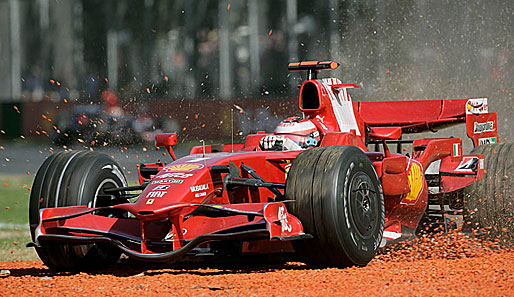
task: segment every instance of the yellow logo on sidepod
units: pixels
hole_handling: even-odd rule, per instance
[[[421,167],[419,163],[412,161],[409,168],[408,177],[410,188],[411,190],[405,198],[404,201],[409,202],[416,202],[423,188],[424,183],[423,180],[423,175]]]

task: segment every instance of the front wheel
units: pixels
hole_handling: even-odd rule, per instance
[[[366,265],[374,256],[382,238],[384,227],[385,210],[382,189],[379,179],[373,166],[369,159],[359,148],[351,146],[332,146],[311,149],[301,153],[296,159],[290,169],[286,183],[286,199],[296,200],[288,210],[300,219],[306,233],[313,235],[313,239],[297,241],[293,242],[294,248],[304,262],[319,265],[339,266]]]
[[[30,197],[29,216],[32,239],[35,240],[35,231],[39,221],[39,209],[69,206],[84,205],[91,207],[107,206],[111,204],[111,200],[101,200],[109,195],[103,195],[105,189],[126,186],[126,180],[118,164],[106,155],[94,152],[62,152],[51,155],[42,165],[37,172],[33,185]],[[119,258],[121,253],[118,249],[106,244],[71,245],[65,244],[52,244],[36,248],[37,253],[43,262],[50,268],[57,271],[68,270],[83,270],[99,268],[116,262]]]

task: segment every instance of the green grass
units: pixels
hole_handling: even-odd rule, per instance
[[[34,248],[30,248],[26,247],[27,243],[32,241],[31,238],[30,233],[28,229],[25,230],[13,228],[10,230],[0,229],[0,262],[6,262],[22,260],[24,261],[37,260],[39,259],[36,253]]]
[[[28,210],[30,193],[29,189],[32,185],[33,177],[20,175],[12,176],[4,175],[0,175],[0,228],[3,228],[7,225],[16,225],[16,227],[20,227],[20,225],[24,225],[28,227]]]
[[[34,249],[25,247],[26,244],[31,241],[30,234],[28,227],[28,210],[30,193],[29,189],[32,185],[33,177],[21,175],[11,176],[2,174],[0,177],[0,262],[20,260],[34,260],[38,259]]]

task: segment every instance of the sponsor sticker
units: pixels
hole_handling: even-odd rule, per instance
[[[316,119],[318,119],[318,123],[326,130],[327,130],[329,129],[325,126],[324,121],[325,116],[322,117],[318,115],[317,114]]]
[[[401,237],[401,233],[388,231],[384,231],[383,233],[383,237],[385,237],[389,239],[392,239],[393,240]]]
[[[146,196],[148,198],[161,198],[168,192],[162,191],[151,191],[153,192],[149,192]]]
[[[475,172],[477,169],[479,165],[479,158],[477,157],[463,157],[462,161],[460,163],[455,170],[455,171],[466,172]]]
[[[209,189],[209,185],[207,184],[202,184],[200,185],[191,186],[190,188],[192,193],[202,191],[208,190]]]
[[[481,123],[475,122],[474,125],[474,132],[475,134],[479,134],[485,132],[493,132],[494,130],[494,121],[487,121],[489,122]]]
[[[165,167],[164,170],[168,172],[174,172],[179,171],[188,172],[199,169],[203,168],[204,166],[200,164],[177,164],[179,165],[168,166],[170,167]]]
[[[192,176],[193,176],[193,174],[178,172],[174,172],[170,173],[166,173],[161,175],[156,176],[155,179],[159,179],[174,178],[186,179]]]
[[[469,99],[466,104],[466,114],[479,114],[488,113],[488,109],[487,98],[477,98],[473,99]]]
[[[158,186],[152,189],[154,191],[162,191],[166,190],[171,186],[167,185],[162,185]]]
[[[489,144],[494,144],[498,143],[497,137],[490,137],[488,138],[479,138],[478,143],[480,144],[478,145]]]
[[[460,156],[460,143],[454,143],[453,146],[453,156],[456,157]]]
[[[413,205],[416,203],[424,187],[423,172],[421,165],[416,161],[411,161],[409,168],[408,175],[408,179],[411,190],[402,201],[401,204]]]
[[[160,180],[152,181],[151,184],[181,184],[185,181],[184,180],[170,179],[166,180]]]
[[[286,211],[284,206],[280,206],[278,209],[278,218],[281,224],[281,230],[282,232],[286,231],[291,232],[292,230],[292,226],[289,224],[288,223]]]
[[[195,198],[202,197],[206,196],[207,193],[205,192],[201,192],[199,193],[195,193]]]

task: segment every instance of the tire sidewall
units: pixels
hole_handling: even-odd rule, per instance
[[[335,226],[337,226],[336,234],[347,255],[353,263],[360,265],[365,265],[373,258],[381,242],[384,229],[384,221],[385,211],[382,188],[379,179],[369,158],[357,148],[346,150],[339,158],[335,167],[334,178],[336,181],[330,199],[334,204],[335,216]],[[352,182],[356,177],[365,175],[370,182],[370,188],[375,192],[370,195],[372,197],[371,202],[374,213],[373,217],[375,220],[372,226],[372,233],[364,237],[359,231],[356,225],[354,216],[359,215],[352,211],[351,206],[355,197],[350,192],[356,189],[352,189]]]
[[[104,193],[102,189],[126,186],[127,182],[118,164],[106,155],[92,154],[79,162],[89,164],[89,166],[79,166],[78,170],[72,175],[65,189],[61,189],[65,195],[65,206],[83,205],[90,207],[100,207],[109,205],[99,205],[97,196]],[[76,245],[70,247],[78,257],[86,259],[90,257],[94,258],[113,259],[118,258],[109,255],[115,255],[120,252],[111,246],[103,244],[97,244],[93,245]]]
[[[127,186],[127,183],[123,175],[119,166],[114,162],[108,158],[101,158],[92,164],[79,186],[78,189],[80,196],[78,203],[78,205],[86,205],[89,207],[93,207],[106,206],[104,205],[98,205],[97,194],[103,194],[103,189],[108,188],[120,187]]]

